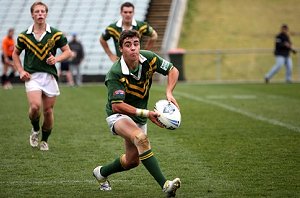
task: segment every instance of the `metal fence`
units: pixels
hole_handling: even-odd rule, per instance
[[[264,79],[264,75],[268,72],[275,63],[275,59],[273,53],[273,49],[222,49],[218,50],[186,50],[183,56],[182,72],[184,73],[184,78],[190,81],[220,81],[218,82],[227,81],[261,81]],[[291,54],[293,62],[293,81],[300,81],[300,49],[295,49],[299,52],[295,55]],[[273,79],[275,81],[284,81],[285,67],[283,67]]]

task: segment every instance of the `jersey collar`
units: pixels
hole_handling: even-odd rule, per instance
[[[27,34],[32,34],[33,32],[33,23],[28,29],[26,33]],[[50,33],[51,33],[51,29],[49,24],[46,24],[46,31]]]
[[[139,68],[138,76],[137,77],[130,72],[128,67],[123,57],[123,56],[122,54],[120,61],[122,73],[125,75],[133,75],[131,76],[136,77],[137,80],[139,80],[141,76],[142,66],[140,63]],[[139,62],[142,63],[146,61],[147,59],[143,56],[140,53],[139,58]]]
[[[122,18],[118,20],[116,24],[116,26],[122,28]],[[137,23],[135,19],[133,17],[132,22],[132,26],[137,26]]]

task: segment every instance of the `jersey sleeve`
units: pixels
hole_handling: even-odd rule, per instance
[[[105,41],[109,40],[112,36],[112,34],[110,33],[114,32],[114,30],[111,26],[111,25],[107,27],[106,28],[102,34],[102,37]]]
[[[24,37],[26,37],[22,34],[20,34],[17,39],[16,48],[20,51],[24,50],[26,47],[24,40]]]
[[[156,59],[156,66],[157,64],[156,72],[157,72],[163,75],[167,75],[173,66],[173,64],[166,60],[154,53],[153,53]]]
[[[105,83],[107,87],[108,93],[108,100],[110,103],[114,103],[121,102],[124,100],[125,100],[125,87],[123,84],[116,75],[110,72],[107,76],[105,80]]]
[[[67,39],[63,33],[61,33],[61,35],[57,42],[56,43],[57,47],[60,48],[66,45],[67,45],[68,42]]]
[[[140,24],[139,33],[142,35],[147,36],[151,36],[153,32],[153,30],[152,26],[151,26],[146,22],[141,22]]]

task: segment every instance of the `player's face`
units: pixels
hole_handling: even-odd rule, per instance
[[[46,9],[45,6],[41,5],[36,5],[33,10],[32,15],[32,17],[35,23],[40,24],[46,23],[45,22],[47,15]]]
[[[124,22],[126,23],[130,23],[132,22],[133,14],[134,16],[134,11],[133,7],[123,7],[122,12],[121,10],[121,15]]]
[[[124,41],[121,49],[120,50],[122,53],[123,57],[125,60],[125,62],[135,62],[139,60],[140,43],[139,38],[135,37],[131,37],[133,38],[128,38],[124,39]]]

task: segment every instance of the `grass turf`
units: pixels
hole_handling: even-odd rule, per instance
[[[182,83],[177,86],[174,94],[181,106],[182,124],[180,128],[174,131],[161,129],[150,123],[148,132],[154,152],[166,177],[172,179],[176,177],[181,177],[183,187],[178,190],[177,197],[300,197],[300,152],[299,148],[300,142],[300,84],[188,84]],[[0,197],[165,197],[160,188],[142,165],[135,169],[110,176],[113,192],[102,192],[97,189],[97,183],[92,176],[92,170],[96,165],[109,163],[123,153],[123,144],[121,138],[111,135],[106,124],[104,108],[106,101],[106,91],[104,86],[100,84],[77,88],[61,87],[61,95],[57,99],[55,110],[55,124],[53,132],[49,139],[50,152],[42,152],[29,146],[28,138],[31,127],[27,115],[28,106],[23,87],[17,86],[12,90],[0,90],[1,108],[0,121],[0,151],[1,155],[0,172]],[[155,101],[164,98],[164,87],[160,85],[154,85],[151,94],[149,109],[154,106]]]

